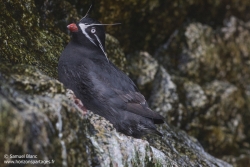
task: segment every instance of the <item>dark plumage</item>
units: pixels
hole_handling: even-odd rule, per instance
[[[58,69],[59,80],[68,88],[74,91],[75,95],[83,102],[86,108],[99,115],[104,117],[110,121],[118,131],[130,136],[138,138],[149,133],[154,133],[160,135],[162,134],[156,130],[156,126],[153,124],[160,124],[164,122],[162,116],[150,109],[143,95],[139,91],[131,79],[111,62],[107,59],[105,51],[105,31],[103,25],[87,16],[80,20],[77,24],[69,24],[68,29],[72,32],[72,36],[71,40],[62,53],[59,60]]]

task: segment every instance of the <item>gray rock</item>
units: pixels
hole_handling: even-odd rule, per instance
[[[185,106],[186,106],[188,110],[193,110],[198,111],[205,108],[205,107],[208,103],[208,101],[207,96],[206,96],[204,91],[201,87],[200,85],[194,83],[189,81],[188,83],[188,81],[184,83],[183,86],[185,93]]]
[[[157,72],[158,64],[158,63],[149,53],[140,51],[133,54],[128,55],[128,61],[129,65],[128,70],[130,73],[135,79],[134,79],[139,87],[142,89],[144,88],[146,84],[150,84],[154,80],[156,72]]]
[[[173,113],[168,112],[167,116],[174,119],[168,120],[171,124],[179,127],[198,139],[208,152],[229,162],[236,166],[249,166],[249,148],[250,135],[249,131],[250,107],[249,103],[250,63],[250,51],[249,47],[250,43],[250,21],[246,22],[233,17],[224,20],[224,25],[215,29],[207,25],[199,23],[191,23],[184,29],[180,29],[174,33],[168,41],[157,50],[155,57],[158,61],[171,75],[172,80],[176,85],[176,92],[179,98],[179,104],[182,110],[176,109],[177,116],[173,116]]]
[[[165,115],[165,116],[167,119],[170,114],[168,113],[174,112],[178,109],[178,105],[179,101],[178,95],[176,92],[176,86],[171,79],[171,77],[167,72],[162,66],[159,66],[158,72],[157,73],[153,82],[153,87],[151,95],[149,99],[149,104],[152,108],[153,109],[163,115]]]
[[[182,52],[178,66],[183,75],[187,75],[187,76],[195,78],[197,81],[204,80],[209,80],[211,77],[216,75],[216,71],[213,69],[221,67],[222,61],[220,58],[218,51],[218,46],[213,42],[213,38],[210,37],[212,37],[214,32],[213,31],[211,27],[197,23],[192,23],[186,28],[185,35],[187,43],[187,46],[183,48]]]
[[[229,148],[239,149],[240,147],[239,141],[244,141],[245,137],[244,131],[241,131],[244,127],[242,115],[244,115],[244,107],[245,103],[240,90],[234,85],[228,82],[224,81],[218,81],[216,80],[212,82],[207,84],[204,88],[206,94],[209,98],[211,104],[201,117],[200,122],[202,119],[202,124],[207,126],[206,128],[202,128],[202,131],[207,132],[213,138],[206,138],[204,135],[204,141],[209,145],[208,149],[220,152],[221,148],[227,150]],[[217,147],[212,143],[215,139],[217,145],[221,147],[218,149],[213,147]]]
[[[224,167],[230,165],[209,155],[203,149],[195,139],[188,136],[183,132],[167,125],[162,125],[163,138],[159,138],[155,136],[149,136],[143,139],[135,139],[116,132],[116,131],[108,121],[90,111],[85,115],[71,99],[70,93],[67,94],[61,83],[43,74],[34,68],[27,66],[13,66],[15,67],[1,65],[0,72],[0,117],[0,129],[0,148],[1,146],[0,156],[15,154],[36,154],[39,160],[50,160],[51,166],[219,166]],[[7,157],[5,160],[14,160]]]
[[[145,95],[149,95],[148,99],[149,106],[154,110],[162,115],[170,122],[178,120],[177,126],[180,126],[181,119],[183,119],[183,106],[179,102],[178,94],[177,93],[176,86],[172,80],[170,76],[163,66],[159,66],[157,61],[150,55],[146,52],[138,52],[132,55],[128,55],[128,59],[129,65],[128,69],[130,73],[143,93]]]

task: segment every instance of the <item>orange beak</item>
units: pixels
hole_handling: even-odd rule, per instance
[[[74,23],[70,24],[66,27],[71,31],[69,32],[78,32],[78,28],[76,24]]]

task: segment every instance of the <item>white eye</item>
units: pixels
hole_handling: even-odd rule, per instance
[[[95,33],[96,31],[97,30],[93,27],[91,30],[91,33]]]

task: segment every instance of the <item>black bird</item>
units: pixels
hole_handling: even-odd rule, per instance
[[[143,95],[138,90],[136,86],[130,78],[126,74],[116,67],[113,63],[108,60],[105,50],[105,32],[103,24],[91,18],[87,15],[75,24],[73,23],[67,26],[72,34],[71,40],[62,53],[59,60],[58,69],[59,80],[68,88],[74,91],[75,95],[83,102],[85,107],[97,114],[104,117],[111,122],[118,131],[130,136],[137,138],[139,138],[146,134],[153,133],[162,136],[162,135],[156,128],[155,124],[160,124],[164,122],[162,116],[150,109]]]

